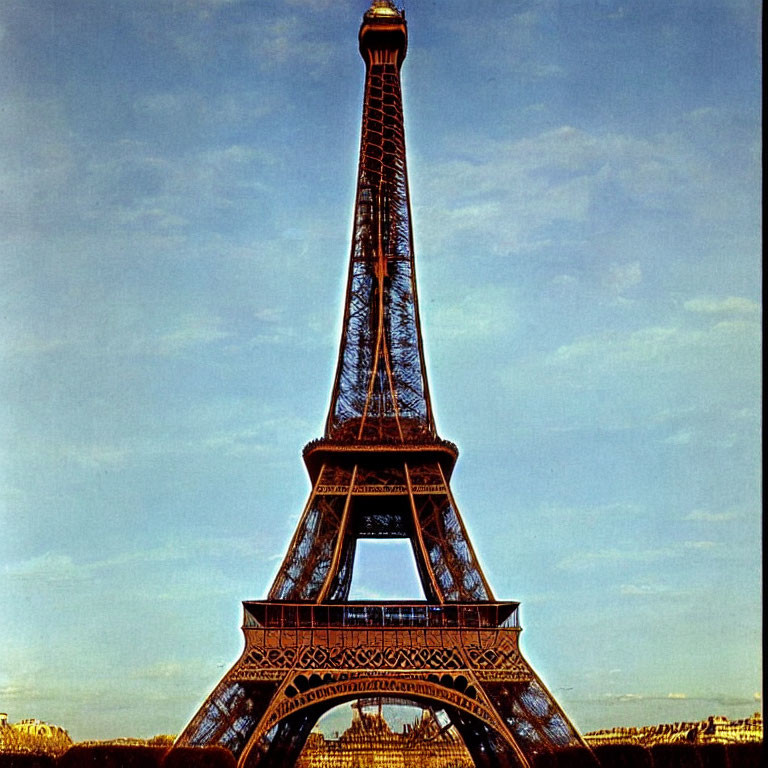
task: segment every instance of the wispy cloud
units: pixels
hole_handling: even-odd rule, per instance
[[[85,561],[76,561],[68,554],[50,552],[4,566],[2,573],[6,578],[16,581],[50,585],[55,584],[89,581],[101,573],[126,568],[130,569],[142,564],[196,562],[206,558],[239,558],[248,559],[261,556],[263,551],[260,542],[254,537],[230,536],[183,540],[169,542],[162,546],[143,550],[130,551],[99,560]]]
[[[584,335],[546,354],[531,365],[529,380],[540,380],[572,390],[601,392],[601,406],[596,411],[617,428],[641,427],[653,413],[658,414],[661,406],[678,406],[693,403],[701,410],[706,404],[711,412],[704,419],[685,418],[672,434],[655,438],[681,447],[696,441],[729,446],[746,433],[733,417],[738,410],[750,405],[759,397],[761,331],[759,322],[746,319],[723,319],[704,327],[686,324],[679,318],[667,325],[648,326],[635,329]],[[510,386],[521,387],[520,370],[510,369]],[[606,398],[606,390],[616,393],[612,398]],[[711,419],[713,412],[720,415],[716,422]],[[602,403],[613,404],[613,408],[603,408]]]
[[[59,350],[67,344],[62,338],[44,338],[35,334],[25,333],[17,335],[9,332],[4,334],[0,346],[3,355],[8,357],[44,355],[51,352]]]
[[[690,697],[687,693],[679,692],[671,692],[665,695],[661,694],[625,693],[608,693],[604,694],[604,699],[610,699],[617,702],[624,703],[629,703],[647,701],[677,700],[680,701],[689,699]]]
[[[174,354],[184,350],[222,340],[230,337],[230,333],[222,329],[222,322],[220,318],[209,314],[188,315],[181,318],[176,328],[159,336],[156,349],[159,354]]]
[[[693,433],[689,430],[682,429],[664,439],[662,442],[671,445],[686,445],[690,444],[693,438]]]
[[[760,304],[745,297],[729,296],[724,298],[708,297],[700,297],[691,299],[683,303],[684,309],[690,312],[708,314],[753,315],[758,314],[761,309]]]
[[[709,540],[688,540],[665,547],[643,549],[619,548],[608,548],[592,551],[587,550],[571,554],[557,563],[557,568],[568,571],[586,571],[597,567],[635,563],[641,564],[686,557],[688,552],[694,551],[703,553],[718,550],[722,546],[720,542]],[[620,594],[637,596],[668,593],[672,590],[669,585],[653,583],[624,583],[618,587]]]
[[[626,263],[614,263],[610,265],[602,282],[616,294],[621,294],[629,288],[640,283],[643,277],[641,266],[638,260]]]
[[[562,570],[575,571],[588,570],[604,564],[618,564],[632,562],[647,563],[679,556],[679,551],[671,548],[662,548],[641,550],[635,549],[605,549],[598,551],[588,551],[575,553],[559,561],[556,566]]]
[[[288,5],[300,7],[302,9],[307,9],[315,11],[320,11],[325,10],[333,6],[337,5],[338,0],[286,0]]]
[[[429,168],[427,193],[423,198],[431,201],[430,219],[440,222],[441,230],[430,231],[428,236],[444,239],[466,229],[479,234],[481,228],[493,230],[496,240],[508,249],[517,250],[536,247],[543,227],[559,222],[582,222],[595,214],[594,206],[618,193],[646,212],[664,209],[690,212],[691,206],[702,205],[702,213],[710,204],[701,192],[712,182],[702,177],[702,168],[695,163],[685,134],[658,136],[652,139],[617,133],[597,133],[570,125],[562,125],[516,141],[475,141],[465,135],[452,143],[462,148],[461,155],[434,164]],[[624,264],[617,262],[603,279],[610,289],[625,288],[638,283],[643,275],[640,263],[633,260]]]
[[[285,16],[265,25],[253,25],[254,36],[253,55],[261,67],[269,67],[282,64],[289,60],[300,63],[302,71],[312,79],[316,79],[329,70],[332,65],[334,45],[329,41],[316,38],[311,34],[305,21],[297,16]]]
[[[50,584],[68,583],[87,579],[91,571],[90,567],[77,566],[69,555],[48,552],[20,562],[7,565],[3,568],[3,574],[10,579],[21,581],[33,581],[39,584]]]
[[[584,337],[557,349],[550,357],[550,364],[561,365],[575,360],[596,362],[602,366],[625,365],[654,362],[671,366],[683,362],[678,353],[696,351],[713,353],[726,347],[741,349],[746,346],[753,347],[759,342],[759,324],[746,321],[721,321],[704,330],[677,326],[659,326],[643,328],[625,333],[616,333]]]
[[[636,518],[648,512],[644,505],[625,502],[614,502],[616,503],[575,506],[570,506],[555,504],[542,505],[539,509],[539,515],[558,520],[569,519],[593,519],[609,517]]]
[[[619,694],[611,693],[604,694],[604,698],[619,702],[633,702],[645,700],[649,697],[644,695],[635,693],[621,693]]]
[[[143,135],[137,138],[123,137],[87,142],[73,130],[59,103],[51,99],[11,98],[0,116],[0,137],[4,138],[5,148],[0,147],[0,181],[15,192],[0,199],[0,217],[4,237],[64,235],[73,231],[107,233],[147,233],[184,235],[231,208],[258,200],[260,195],[269,194],[267,180],[279,157],[268,149],[265,141],[256,146],[233,142],[221,132],[234,126],[251,124],[280,107],[280,96],[251,91],[203,96],[192,91],[141,93],[130,104],[136,121],[149,124],[157,132],[177,130],[183,115],[187,122],[183,130],[191,133],[185,154],[159,153],[157,145]]]
[[[241,427],[229,430],[221,430],[186,438],[173,438],[162,436],[135,438],[126,435],[120,442],[50,440],[44,443],[36,442],[27,446],[28,452],[34,454],[38,460],[45,459],[55,462],[72,462],[84,468],[94,468],[119,465],[131,461],[157,458],[161,456],[179,456],[215,452],[219,454],[232,456],[263,453],[268,447],[263,431],[258,428]]]
[[[619,588],[619,593],[624,596],[654,596],[671,593],[670,587],[658,584],[622,584]]]
[[[506,335],[514,331],[516,324],[516,311],[508,290],[492,285],[486,285],[469,291],[458,297],[449,298],[423,310],[429,326],[429,338],[435,338],[437,342],[461,338],[468,340]]]
[[[128,675],[133,679],[152,681],[176,681],[187,680],[200,677],[199,671],[195,670],[191,664],[184,664],[178,661],[172,660],[162,660],[156,662],[149,666],[137,669]]]
[[[686,515],[683,519],[691,521],[697,521],[711,523],[727,522],[735,519],[740,516],[738,509],[730,509],[719,512],[713,512],[706,509],[694,509]]]
[[[680,692],[660,693],[619,693],[611,692],[602,694],[602,699],[620,703],[625,703],[665,701],[705,702],[710,704],[729,705],[748,705],[754,702],[753,698],[731,696],[720,694],[704,695],[700,694]]]

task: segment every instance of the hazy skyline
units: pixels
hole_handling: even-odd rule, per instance
[[[240,601],[265,596],[309,492],[300,448],[322,432],[336,363],[351,228],[364,72],[355,37],[368,0],[8,0],[0,6],[0,435],[0,711],[62,724],[76,739],[178,733],[241,650]],[[439,433],[462,450],[451,487],[496,596],[521,601],[523,652],[580,729],[748,714],[761,707],[760,496],[760,160],[760,4],[754,0],[406,1],[410,48],[403,69],[405,121],[423,332]],[[392,567],[402,548],[382,556],[367,547],[368,569],[354,584],[360,597],[416,596],[407,568]]]

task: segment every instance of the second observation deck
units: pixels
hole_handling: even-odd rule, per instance
[[[243,603],[244,611],[244,627],[252,629],[311,629],[324,627],[343,628],[418,628],[451,629],[519,629],[518,607],[520,603],[510,601],[498,602],[434,604],[429,603],[383,602],[374,604],[366,602],[355,602],[324,604],[291,603],[275,601],[248,601]]]

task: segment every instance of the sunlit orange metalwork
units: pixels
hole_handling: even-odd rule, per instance
[[[529,766],[535,754],[584,742],[518,649],[517,602],[496,602],[473,549],[448,483],[459,451],[437,435],[430,399],[420,329],[399,72],[408,49],[405,16],[388,0],[375,0],[361,22],[358,46],[367,66],[354,226],[339,358],[324,436],[303,449],[312,489],[292,541],[266,601],[244,603],[245,650],[181,735],[180,745],[224,745],[237,757],[239,768],[275,768],[294,764],[314,724],[323,713],[342,702],[373,696],[438,710],[457,728],[476,766]],[[426,599],[425,603],[362,603],[348,601],[358,538],[409,538]]]

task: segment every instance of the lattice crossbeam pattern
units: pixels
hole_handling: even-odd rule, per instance
[[[434,574],[444,601],[488,600],[489,596],[485,583],[465,535],[458,516],[447,495],[415,496],[416,509],[431,568]]]
[[[278,682],[267,682],[245,683],[233,680],[228,674],[217,686],[185,730],[182,743],[188,746],[199,746],[218,745],[229,749],[236,758],[241,754],[255,728],[267,709],[278,687]]]
[[[532,761],[536,754],[558,747],[574,746],[581,743],[578,735],[554,699],[537,680],[533,679],[525,682],[510,681],[500,682],[485,682],[484,689],[490,700],[504,719],[522,752]]]
[[[324,465],[318,477],[294,538],[270,592],[270,599],[292,601],[346,600],[350,590],[357,539],[402,537],[411,539],[418,571],[424,592],[428,599],[439,603],[490,600],[492,596],[451,495],[449,487],[439,464],[435,462],[409,467],[406,463],[383,466],[379,464],[344,466],[337,464]]]
[[[329,575],[337,542],[344,526],[344,511],[348,504],[354,471],[334,465],[322,469],[294,537],[270,592],[270,599],[311,601],[318,598]],[[318,485],[342,489],[342,493],[322,494],[317,492]]]
[[[408,187],[398,54],[391,50],[389,56],[368,57],[355,216],[342,339],[337,372],[325,437],[342,441],[399,439],[408,440],[435,437],[419,326]]]

